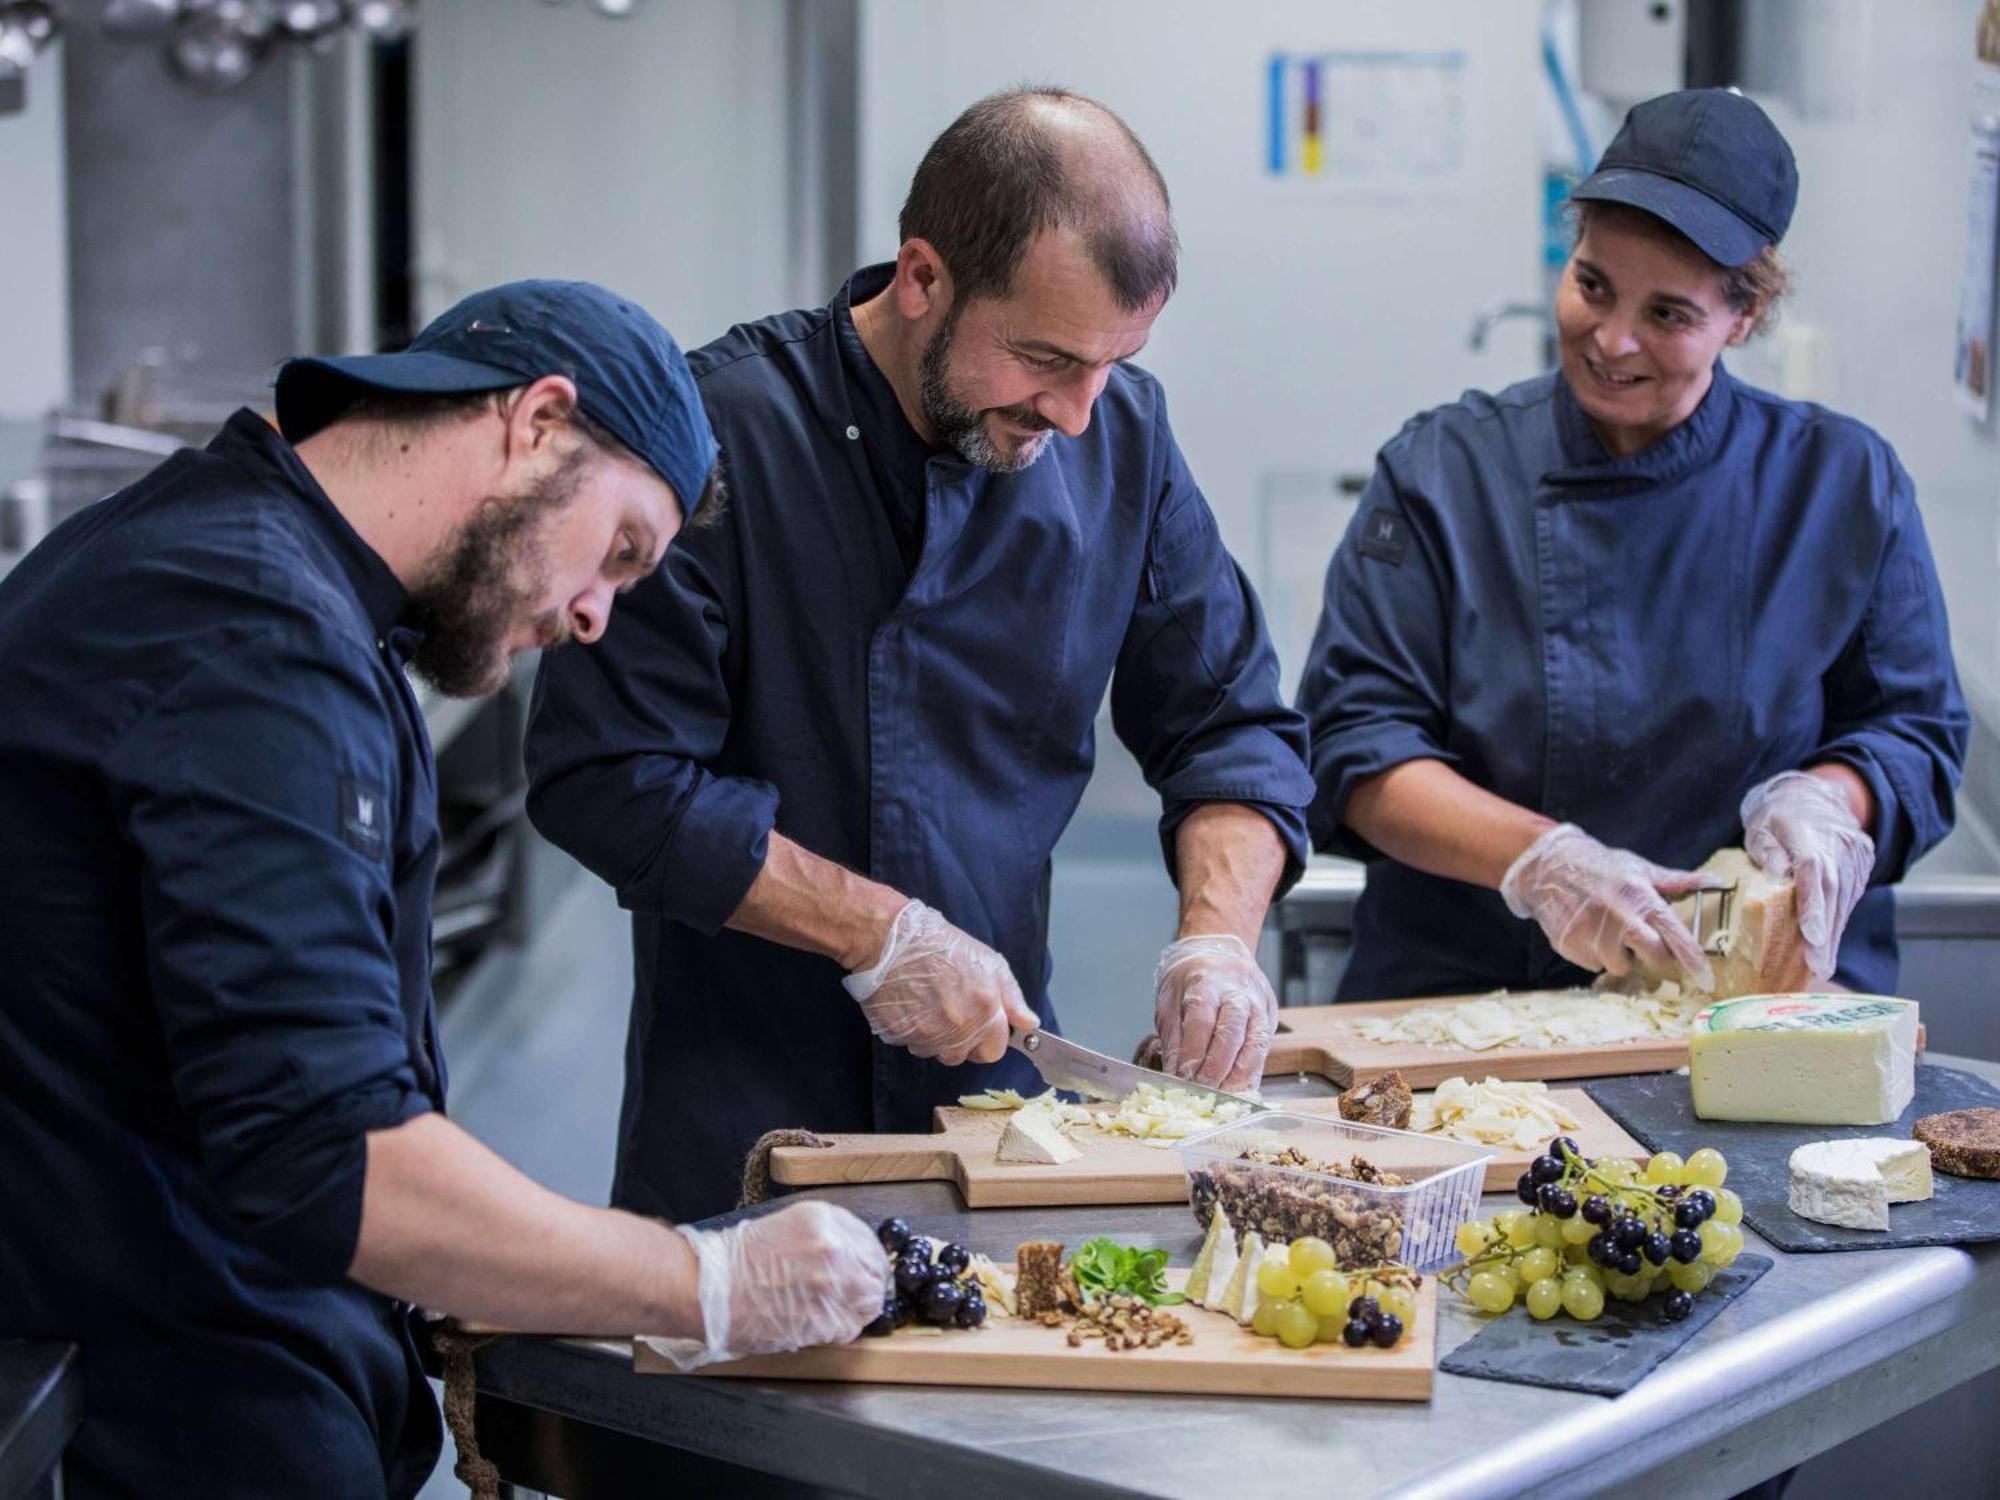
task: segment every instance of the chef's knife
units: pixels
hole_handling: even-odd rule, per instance
[[[1206,1100],[1211,1106],[1221,1103],[1236,1104],[1255,1112],[1272,1108],[1264,1101],[1230,1093],[1116,1059],[1094,1051],[1045,1030],[1027,1031],[1012,1029],[1009,1046],[1026,1057],[1048,1085],[1087,1096],[1115,1101],[1124,1099],[1144,1083],[1160,1089],[1178,1089]]]

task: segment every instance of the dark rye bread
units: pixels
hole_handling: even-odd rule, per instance
[[[1368,1082],[1353,1087],[1339,1097],[1337,1106],[1340,1116],[1346,1120],[1400,1130],[1408,1128],[1413,1104],[1412,1090],[1401,1073],[1393,1071]]]
[[[1934,1169],[1959,1176],[2000,1181],[2000,1108],[1976,1107],[1920,1117],[1912,1127],[1913,1137],[1927,1145]]]

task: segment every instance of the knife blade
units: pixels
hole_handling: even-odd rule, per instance
[[[1206,1100],[1211,1105],[1225,1102],[1260,1112],[1274,1107],[1264,1101],[1226,1092],[1107,1056],[1045,1030],[1026,1031],[1011,1029],[1009,1047],[1027,1058],[1046,1083],[1058,1089],[1112,1101],[1122,1100],[1144,1083],[1160,1089],[1178,1089]]]

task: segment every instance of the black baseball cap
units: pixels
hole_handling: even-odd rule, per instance
[[[470,394],[525,385],[553,373],[574,381],[580,410],[615,436],[674,490],[686,516],[693,516],[719,451],[686,358],[667,331],[642,308],[590,282],[527,279],[472,294],[430,323],[403,353],[291,359],[281,367],[275,386],[279,427],[289,442],[300,442],[338,419],[362,388],[407,393]]]
[[[1721,266],[1738,267],[1750,261],[1767,245],[1779,242],[1789,225],[1797,199],[1798,173],[1791,147],[1760,107],[1731,89],[1680,90],[1633,106],[1591,175],[1570,194],[1573,198],[1626,204],[1651,214],[1675,228]]]

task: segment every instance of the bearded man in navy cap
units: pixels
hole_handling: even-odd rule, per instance
[[[713,513],[716,446],[681,351],[645,312],[589,284],[530,281],[469,297],[398,355],[289,362],[277,381],[278,428],[242,410],[203,451],[187,451],[61,526],[0,585],[0,911],[7,957],[0,1012],[0,1337],[74,1340],[84,1349],[86,1414],[64,1465],[71,1496],[406,1496],[423,1484],[439,1449],[438,1423],[406,1326],[412,1303],[502,1325],[662,1335],[681,1364],[850,1337],[881,1310],[887,1262],[870,1231],[845,1212],[810,1204],[724,1231],[686,1230],[569,1202],[537,1187],[443,1118],[445,1081],[429,982],[429,910],[438,851],[434,760],[405,665],[451,695],[492,692],[516,652],[602,636],[618,593],[652,573],[683,523]]]

